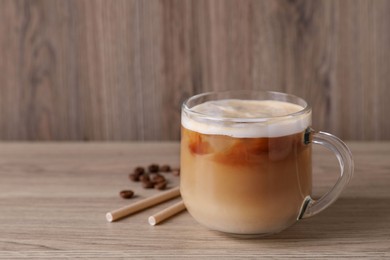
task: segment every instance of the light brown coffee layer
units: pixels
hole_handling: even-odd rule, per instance
[[[208,135],[195,132],[182,127],[181,158],[181,194],[188,210],[195,219],[209,228],[230,233],[243,234],[257,234],[278,232],[295,222],[302,204],[305,197],[311,193],[311,145],[303,144],[303,133],[273,138],[237,138],[221,135]]]

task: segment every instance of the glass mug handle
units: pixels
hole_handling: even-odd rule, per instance
[[[309,128],[305,135],[305,142],[310,142],[310,138],[312,143],[321,145],[330,150],[335,154],[338,160],[340,168],[340,175],[337,181],[333,187],[325,194],[317,200],[312,199],[309,195],[306,197],[301,209],[298,219],[310,217],[315,215],[322,211],[332,204],[339,196],[344,188],[352,177],[354,168],[353,158],[350,150],[342,140],[335,136],[325,132],[315,132]]]

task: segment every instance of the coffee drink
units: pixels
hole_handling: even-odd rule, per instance
[[[312,185],[311,168],[311,144],[305,141],[305,132],[311,124],[311,113],[299,113],[305,108],[299,105],[283,101],[267,100],[219,99],[194,105],[189,111],[182,111],[181,172],[181,194],[187,209],[198,222],[214,230],[237,234],[262,234],[278,232],[296,222],[305,198],[311,194]]]

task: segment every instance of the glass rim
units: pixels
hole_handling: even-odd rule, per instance
[[[279,120],[287,118],[297,117],[301,115],[305,114],[311,111],[311,107],[306,100],[298,96],[282,92],[262,90],[225,90],[223,91],[215,91],[200,93],[192,96],[188,98],[183,102],[182,107],[182,111],[199,118],[207,120],[240,123],[249,123],[264,122],[272,120]],[[235,117],[225,117],[212,115],[205,113],[195,111],[191,109],[188,105],[188,103],[195,100],[200,98],[218,94],[239,93],[244,93],[246,92],[254,92],[266,94],[273,97],[266,99],[249,99],[252,100],[271,100],[285,102],[302,106],[302,109],[296,112],[291,113],[283,115],[268,117],[255,117],[251,118]],[[295,99],[304,104],[304,106],[295,102],[290,101],[287,99]],[[282,96],[286,99],[283,100],[274,98],[274,96]],[[230,97],[230,99],[238,99],[240,98],[234,97]]]

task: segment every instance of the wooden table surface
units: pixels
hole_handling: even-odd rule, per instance
[[[114,223],[108,223],[105,219],[106,212],[160,192],[156,190],[145,190],[140,185],[129,181],[128,174],[135,166],[156,163],[168,163],[177,167],[179,160],[179,143],[0,143],[0,258],[80,258],[160,258],[207,257],[236,258],[251,257],[302,258],[365,257],[373,258],[390,257],[390,142],[371,143],[367,142],[349,142],[355,161],[355,176],[341,196],[331,207],[313,218],[305,219],[279,234],[259,239],[238,239],[208,230],[195,222],[186,211],[157,226],[150,226],[147,222],[148,216],[174,203],[178,198]],[[335,158],[328,151],[314,148],[314,187],[317,195],[326,191],[337,178],[337,167]],[[126,188],[135,190],[137,198],[125,200],[117,196],[119,191]],[[180,178],[167,174],[171,187],[178,184]]]

